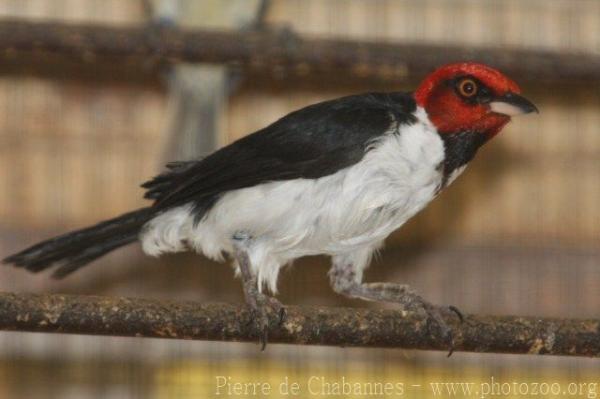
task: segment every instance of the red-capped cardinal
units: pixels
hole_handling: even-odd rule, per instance
[[[329,276],[333,290],[341,294],[362,299],[397,303],[406,309],[424,312],[450,343],[453,335],[439,312],[446,309],[429,304],[407,286],[394,283],[362,283],[363,272],[386,237],[422,209],[463,171],[481,146],[497,134],[514,116],[538,111],[532,103],[520,95],[520,87],[501,73],[485,65],[474,63],[459,63],[444,66],[427,76],[414,93],[392,92],[354,95],[312,105],[291,113],[270,125],[231,144],[202,159],[168,164],[168,170],[144,184],[146,198],[153,201],[152,205],[90,227],[47,240],[6,258],[4,262],[35,272],[56,266],[55,276],[62,277],[117,248],[139,240],[145,253],[153,255],[191,250],[217,260],[230,258],[242,279],[246,301],[253,311],[263,346],[266,342],[270,314],[276,312],[283,317],[283,307],[277,300],[263,292],[264,286],[275,294],[278,274],[283,266],[302,256],[324,254],[333,258]]]

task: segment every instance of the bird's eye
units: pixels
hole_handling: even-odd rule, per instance
[[[457,86],[458,91],[461,96],[468,98],[473,96],[477,93],[478,89],[477,83],[473,80],[468,78],[460,81]]]

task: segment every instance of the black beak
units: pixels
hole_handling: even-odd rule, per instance
[[[514,116],[526,114],[534,112],[539,113],[538,109],[532,102],[521,96],[511,92],[509,92],[502,96],[496,97],[489,103],[491,111],[509,116]]]

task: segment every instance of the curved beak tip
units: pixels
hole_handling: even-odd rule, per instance
[[[497,97],[490,102],[490,110],[493,112],[509,116],[516,116],[535,112],[539,114],[538,108],[530,101],[524,97],[514,93],[510,92],[502,96]]]

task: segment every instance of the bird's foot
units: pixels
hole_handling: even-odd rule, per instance
[[[464,319],[462,314],[455,306],[437,306],[423,300],[423,299],[419,297],[418,301],[422,312],[424,312],[427,317],[428,325],[432,324],[436,325],[444,342],[448,345],[448,349],[449,351],[447,356],[450,357],[454,351],[455,345],[454,332],[447,324],[443,316],[445,314],[451,314],[457,317],[462,324]]]
[[[251,312],[251,318],[249,322],[255,325],[261,346],[261,350],[264,350],[268,341],[268,332],[271,325],[281,326],[283,324],[286,315],[285,308],[282,303],[275,298],[259,292],[254,288],[246,291],[246,300]]]
[[[415,312],[427,319],[427,327],[430,328],[436,326],[443,340],[448,346],[449,352],[448,357],[452,354],[455,348],[454,334],[452,330],[445,321],[444,314],[446,317],[457,316],[462,323],[463,317],[460,311],[456,307],[452,306],[446,307],[434,305],[424,300],[421,296],[417,294],[407,285],[391,283],[365,283],[356,285],[343,283],[337,286],[334,279],[334,289],[339,288],[341,286],[345,288],[341,292],[347,295],[364,299],[400,304],[404,310]]]

